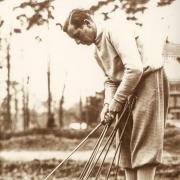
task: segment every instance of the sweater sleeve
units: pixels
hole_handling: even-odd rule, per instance
[[[117,53],[120,57],[124,66],[124,72],[121,83],[120,84],[114,96],[114,99],[121,103],[124,103],[127,97],[132,94],[137,85],[138,84],[143,73],[143,65],[141,61],[139,52],[136,43],[133,31],[132,31],[131,27],[126,24],[121,25],[120,27],[117,23],[110,28],[113,29],[109,32],[110,40]]]
[[[115,93],[117,89],[117,85],[109,79],[106,73],[103,65],[97,53],[97,51],[95,51],[94,56],[98,64],[103,71],[105,76],[106,76],[106,79],[104,83],[104,89],[105,93],[104,104],[107,104],[105,103],[109,104],[114,96]]]
[[[108,78],[107,79],[105,82],[105,86],[104,84],[105,90],[105,94],[104,105],[105,103],[110,104],[110,103],[114,96],[117,90],[117,85]]]

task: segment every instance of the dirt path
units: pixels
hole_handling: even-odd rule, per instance
[[[36,159],[37,160],[48,160],[53,159],[62,160],[69,155],[71,151],[1,151],[0,154],[0,160],[11,161],[32,161]],[[89,151],[78,151],[73,154],[70,158],[71,160],[80,161],[87,161],[89,158],[92,151],[88,150]],[[163,157],[165,165],[166,164],[167,164],[172,160],[176,160],[180,162],[180,154],[174,154],[164,151]],[[108,154],[107,158],[107,162],[111,161],[112,158],[114,154],[114,150],[111,150]]]
[[[0,163],[2,166],[0,174],[0,180],[43,180],[60,162],[63,159],[68,155],[70,151],[0,151]],[[85,164],[85,161],[88,160],[90,155],[92,151],[86,150],[87,151],[78,151],[60,168],[58,170],[53,176],[53,180],[77,180]],[[162,165],[158,167],[155,180],[180,180],[180,155],[164,152],[163,163]],[[109,153],[102,171],[101,176],[98,180],[104,180],[111,161],[112,157],[114,153],[113,148]],[[124,180],[123,170],[119,171],[119,176],[118,180]],[[97,172],[99,165],[97,165],[94,171]],[[113,180],[114,178],[112,177],[108,180]],[[95,178],[89,178],[89,180],[93,180]],[[95,176],[94,172],[91,176]]]
[[[71,151],[3,151],[1,152],[0,153],[0,158],[1,160],[12,161],[31,161],[35,159],[38,160],[43,160],[54,159],[61,160],[68,156]],[[89,158],[92,151],[76,151],[70,158],[70,159],[80,161],[87,161]],[[114,151],[112,150],[108,153],[107,160],[108,161],[110,161],[112,158],[114,154]]]
[[[1,163],[0,180],[42,180],[62,161],[57,159],[44,160],[40,160],[36,159],[32,161],[1,161]],[[54,173],[50,179],[57,180],[78,180],[78,178],[86,162],[84,161],[73,160],[69,160],[60,168]],[[178,161],[177,157],[170,157],[166,156],[166,162],[170,162],[167,164],[163,164],[158,167],[155,180],[179,180],[180,178],[180,167],[179,163],[180,159]],[[100,178],[97,179],[99,180],[105,180],[106,175],[110,165],[110,163],[106,162],[105,163],[101,172]],[[96,174],[98,169],[99,169],[100,163],[98,163],[95,167],[90,179],[88,180],[93,180]],[[119,168],[118,176],[118,180],[124,180],[124,173],[125,172],[120,169]],[[113,166],[113,170],[111,176],[108,180],[113,180],[115,170],[115,166]],[[80,153],[82,158],[82,154],[85,155],[84,153]],[[18,154],[22,152],[17,153]]]

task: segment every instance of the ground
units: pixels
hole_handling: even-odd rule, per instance
[[[23,135],[23,134],[9,138],[1,139],[0,142],[1,151],[0,156],[1,160],[0,161],[0,180],[42,180],[61,162],[65,155],[67,155],[69,151],[73,150],[75,146],[81,142],[82,138],[72,138],[62,137],[57,135],[53,133],[44,134],[33,133],[35,134],[29,133],[30,134]],[[159,166],[156,175],[156,180],[176,180],[180,179],[180,128],[171,125],[167,125],[165,132],[164,147],[164,151],[163,164]],[[69,160],[60,168],[54,173],[50,179],[59,180],[77,180],[88,158],[85,152],[90,152],[95,144],[97,138],[94,137],[89,139],[85,145],[78,151],[79,155],[77,159],[73,158]],[[97,180],[102,180],[106,178],[105,177],[111,161],[110,162],[110,157],[106,162],[101,173],[101,175]],[[28,159],[33,153],[30,152],[39,152],[42,155],[44,151],[48,155],[40,157],[37,153],[33,157],[32,155],[32,159]],[[7,155],[3,155],[3,151],[9,153],[13,151],[15,157],[17,155],[15,160]],[[119,180],[124,180],[124,172],[121,170],[119,170]],[[23,152],[29,153],[26,158],[22,156]],[[114,179],[113,176],[115,170],[113,170],[109,179]],[[63,155],[55,154],[55,152],[63,152]],[[94,172],[89,179],[92,180],[95,174]],[[93,170],[97,171],[99,164]],[[54,156],[49,155],[53,155],[54,152]]]

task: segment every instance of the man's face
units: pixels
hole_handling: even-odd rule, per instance
[[[90,45],[95,42],[96,34],[96,29],[93,23],[92,22],[87,20],[87,22],[86,22],[82,25],[83,26],[79,28],[75,28],[73,24],[72,26],[71,23],[68,28],[68,35],[75,40],[77,44]]]

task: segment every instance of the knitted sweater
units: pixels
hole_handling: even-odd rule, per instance
[[[142,40],[140,36],[136,34],[136,33],[130,24],[128,24],[126,20],[122,19],[112,19],[102,23],[96,22],[97,30],[97,34],[95,44],[96,45],[95,52],[95,58],[107,77],[107,79],[105,82],[105,99],[104,103],[110,103],[111,99],[113,98],[121,103],[124,103],[127,97],[132,94],[134,90],[139,82],[143,73],[154,71],[162,67],[163,63],[160,50],[156,48],[150,47],[152,48],[151,52],[146,50],[151,46],[152,46],[151,41],[146,41],[145,45],[142,44]],[[156,51],[156,52],[153,56],[152,54]],[[151,40],[151,38],[148,39]]]

